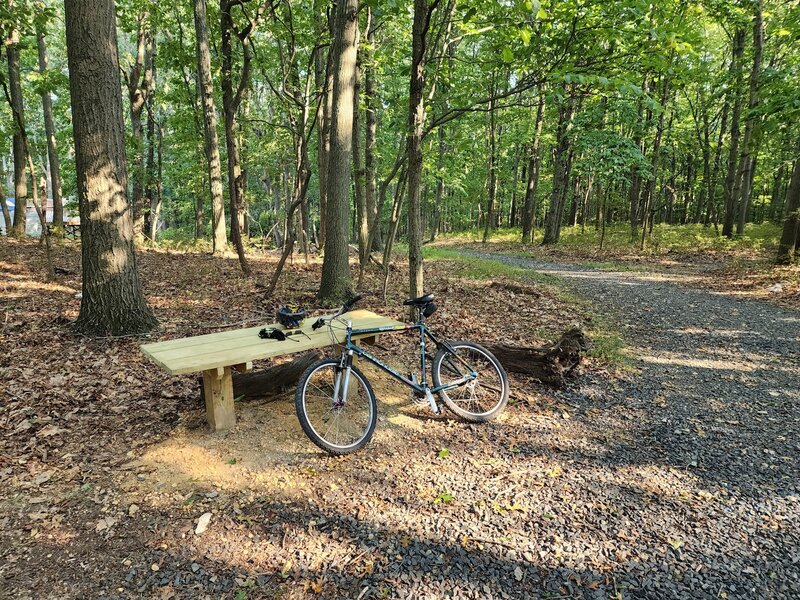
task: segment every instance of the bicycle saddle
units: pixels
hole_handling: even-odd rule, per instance
[[[422,306],[432,302],[434,298],[434,294],[429,293],[414,299],[408,299],[403,302],[403,305],[407,305]]]

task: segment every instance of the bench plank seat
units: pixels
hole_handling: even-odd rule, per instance
[[[343,324],[334,321],[332,331],[326,326],[314,331],[310,328],[317,318],[307,318],[299,329],[302,333],[293,335],[285,341],[259,338],[258,333],[263,327],[284,329],[280,324],[273,324],[141,345],[141,350],[149,359],[172,375],[203,372],[207,418],[214,431],[232,428],[235,424],[233,405],[232,370],[249,370],[253,361],[301,352],[344,342],[345,328]],[[342,319],[351,321],[354,329],[404,326],[402,322],[387,318],[366,310],[355,310],[343,315]],[[354,336],[353,340],[371,336]]]

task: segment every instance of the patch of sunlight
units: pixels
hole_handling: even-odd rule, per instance
[[[5,281],[4,286],[5,290],[14,290],[18,291],[23,290],[57,292],[75,294],[79,290],[69,287],[54,283],[40,282],[28,279],[27,280]]]
[[[754,362],[743,362],[731,361],[730,359],[722,360],[704,359],[680,356],[673,354],[668,354],[663,356],[639,355],[638,358],[644,362],[654,364],[676,366],[714,370],[752,372],[755,366]]]

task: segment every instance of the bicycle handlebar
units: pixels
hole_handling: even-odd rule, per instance
[[[347,312],[358,302],[364,297],[359,295],[345,302],[336,314],[331,316],[327,318],[321,317],[314,322],[312,326],[312,330],[315,330],[323,326],[326,322],[336,318]]]

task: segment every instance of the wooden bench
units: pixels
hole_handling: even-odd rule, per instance
[[[232,371],[243,372],[251,370],[253,361],[302,352],[344,342],[345,332],[343,324],[335,323],[333,332],[326,326],[314,331],[310,328],[317,318],[312,317],[305,320],[300,328],[303,333],[296,334],[284,341],[260,338],[258,333],[263,327],[283,329],[282,325],[274,324],[141,345],[141,350],[149,359],[172,375],[202,372],[207,419],[214,431],[226,430],[235,426],[235,416]],[[343,315],[342,319],[353,321],[353,329],[397,326],[401,323],[366,310],[355,310]],[[353,340],[362,339],[374,336],[353,336]]]

